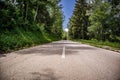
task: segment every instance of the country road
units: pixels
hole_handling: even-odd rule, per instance
[[[120,53],[115,52],[103,49],[98,48],[84,44],[79,43],[65,40],[67,41],[62,40],[64,41],[58,41],[30,48],[17,51],[8,54],[4,54],[0,55],[0,80],[120,80]]]

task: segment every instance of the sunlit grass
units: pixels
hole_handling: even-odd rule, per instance
[[[32,46],[38,45],[41,44],[50,42],[55,40],[59,40],[59,38],[55,36],[53,36],[53,34],[44,33],[44,30],[43,32],[39,31],[28,31],[30,30],[26,31],[19,28],[15,28],[17,29],[11,32],[7,31],[5,33],[1,33],[0,36],[0,53],[7,52],[15,50],[17,50],[25,48]]]
[[[115,42],[103,41],[99,41],[94,39],[92,40],[74,40],[76,41],[89,44],[94,46],[103,48],[110,49],[120,50],[120,43],[119,42]]]

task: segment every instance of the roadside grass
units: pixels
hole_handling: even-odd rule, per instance
[[[21,28],[16,28],[15,30],[11,31],[5,31],[4,33],[0,33],[0,53],[6,53],[17,50],[30,47],[33,46],[35,46],[41,44],[47,43],[53,41],[59,40],[61,39],[51,33],[49,33],[42,31],[38,28],[36,29],[38,30],[24,30]]]
[[[80,42],[84,44],[87,44],[98,47],[111,50],[115,51],[119,51],[120,49],[120,43],[119,42],[115,42],[103,41],[99,41],[94,39],[92,40],[73,40],[79,42]]]

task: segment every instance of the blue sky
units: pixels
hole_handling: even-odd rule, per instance
[[[75,3],[75,0],[62,0],[61,3],[63,7],[62,11],[63,11],[65,18],[65,22],[64,20],[63,27],[64,29],[67,28],[67,25],[69,21],[69,19],[72,15]]]

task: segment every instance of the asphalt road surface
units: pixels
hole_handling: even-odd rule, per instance
[[[120,53],[115,52],[103,49],[98,48],[91,46],[70,41],[58,41],[56,42],[55,42],[47,44],[34,47],[17,51],[7,54],[0,55],[0,80],[120,80]]]

